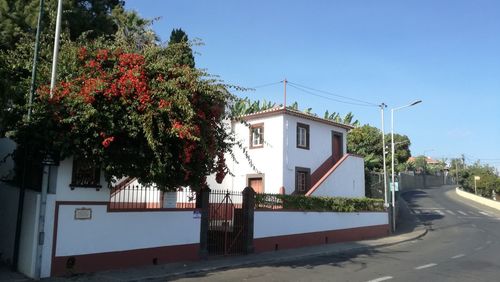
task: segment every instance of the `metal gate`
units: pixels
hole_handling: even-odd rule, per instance
[[[244,215],[243,209],[245,198],[241,192],[235,192],[216,190],[212,190],[209,195],[208,212],[207,248],[208,255],[221,255],[242,254],[247,253],[248,235],[249,217]]]

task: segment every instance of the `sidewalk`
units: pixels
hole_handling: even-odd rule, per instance
[[[17,272],[13,272],[9,267],[1,263],[0,264],[0,281],[2,282],[6,281],[13,282],[23,282],[32,281],[31,279]]]
[[[309,257],[331,255],[340,253],[353,252],[367,250],[396,244],[417,239],[423,236],[427,233],[427,229],[422,225],[418,221],[408,208],[404,200],[401,200],[399,216],[401,220],[398,224],[398,232],[394,235],[378,239],[322,245],[317,246],[246,255],[247,256],[235,256],[211,259],[192,262],[145,266],[143,267],[109,271],[87,274],[66,278],[61,277],[44,279],[41,281],[133,281],[156,280],[165,280],[194,274],[248,266],[255,266],[280,263],[304,259]]]

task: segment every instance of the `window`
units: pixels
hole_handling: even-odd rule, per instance
[[[101,188],[100,181],[100,168],[94,164],[91,160],[88,159],[75,157],[73,160],[72,176],[72,180],[70,186],[73,190],[74,187],[84,187]]]
[[[309,125],[300,123],[297,123],[297,148],[308,149],[309,149]]]
[[[264,125],[265,124],[261,123],[260,124],[256,124],[251,126],[250,131],[250,148],[259,148],[263,147],[264,143]]]
[[[296,179],[295,189],[297,194],[304,194],[308,191],[310,184],[310,170],[311,169],[307,168],[296,167],[295,171]]]

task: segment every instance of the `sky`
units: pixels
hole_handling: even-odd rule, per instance
[[[458,157],[464,154],[467,164],[478,160],[500,168],[500,1],[424,0],[391,1],[387,0],[305,1],[175,1],[127,0],[126,7],[146,18],[156,18],[153,28],[163,41],[167,42],[172,28],[182,28],[191,39],[200,39],[204,45],[195,47],[196,66],[218,76],[227,83],[245,87],[271,85],[244,92],[233,92],[238,96],[283,103],[284,89],[282,81],[286,78],[289,82],[287,89],[287,104],[297,100],[300,109],[312,108],[321,117],[326,110],[344,115],[350,111],[363,124],[381,127],[380,108],[329,94],[343,96],[377,105],[384,103],[388,105],[385,111],[385,132],[391,132],[391,109],[406,105],[416,100],[423,100],[419,105],[394,111],[394,131],[409,136],[412,143],[410,148],[413,155],[425,155],[440,159]],[[312,92],[328,98],[316,96],[293,87],[293,83],[326,92]]]

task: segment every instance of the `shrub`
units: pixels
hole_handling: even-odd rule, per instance
[[[383,200],[379,199],[363,198],[328,197],[315,197],[300,195],[263,194],[257,194],[255,197],[255,209],[276,209],[280,208],[288,210],[313,211],[353,212],[372,211],[384,211]]]

